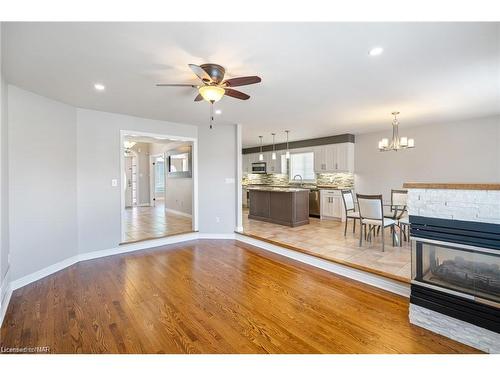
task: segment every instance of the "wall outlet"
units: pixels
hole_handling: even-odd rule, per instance
[[[111,186],[113,187],[117,187],[118,185],[118,180],[116,179],[112,179],[111,182]]]
[[[215,219],[216,223],[220,223],[220,217],[215,217]]]

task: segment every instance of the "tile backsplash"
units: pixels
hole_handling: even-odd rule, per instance
[[[288,185],[288,174],[248,174],[243,176],[242,183],[244,185],[252,184],[253,185],[284,185],[282,186]]]
[[[348,188],[354,188],[354,173],[321,173],[316,175],[317,177],[317,185],[333,185]]]
[[[248,174],[243,176],[242,182],[245,186],[249,184],[256,185],[270,185],[285,186],[289,184],[288,175],[286,174]],[[316,185],[333,185],[341,187],[350,188],[354,188],[354,175],[351,173],[321,173],[316,175]]]

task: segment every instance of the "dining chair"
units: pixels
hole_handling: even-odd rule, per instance
[[[357,198],[360,217],[360,235],[359,246],[362,246],[363,228],[369,228],[369,238],[370,236],[370,232],[379,226],[383,228],[381,236],[382,238],[382,251],[385,251],[384,229],[387,227],[391,228],[392,239],[393,247],[395,244],[395,229],[396,221],[393,219],[384,217],[382,195],[367,195],[357,194]]]
[[[399,227],[403,237],[405,241],[410,241],[410,224],[408,215],[405,215],[398,219],[398,224],[397,224]]]
[[[388,218],[394,218],[398,216],[402,216],[401,211],[405,211],[407,206],[408,192],[407,190],[399,189],[391,189],[391,196],[390,211],[385,213],[384,216]]]
[[[356,220],[360,220],[360,215],[355,209],[355,205],[352,190],[341,190],[341,192],[344,204],[345,212],[345,225],[344,236],[346,236],[348,222],[349,218],[353,220],[353,233],[355,233],[356,224]]]

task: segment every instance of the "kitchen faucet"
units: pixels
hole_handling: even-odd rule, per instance
[[[297,176],[298,178],[299,176],[300,180],[301,184],[303,181],[303,179],[301,175],[299,174],[298,174],[293,177],[293,181],[296,181]]]

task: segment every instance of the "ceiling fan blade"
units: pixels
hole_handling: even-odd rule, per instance
[[[201,94],[198,94],[195,98],[194,100],[195,102],[203,100],[203,96],[202,98]]]
[[[191,84],[156,84],[156,86],[161,87],[167,86],[176,87],[188,87],[197,88],[198,86]]]
[[[202,81],[207,82],[211,82],[212,80],[209,74],[201,67],[197,65],[193,64],[188,64],[188,65],[190,68]]]
[[[242,92],[235,90],[227,88],[225,88],[225,95],[233,97],[238,99],[245,100],[249,99],[250,97],[250,96]]]
[[[261,82],[261,78],[257,76],[249,76],[245,77],[238,77],[225,80],[224,82],[227,86],[234,87],[253,84]]]

